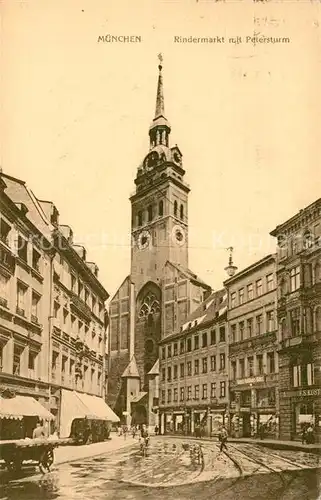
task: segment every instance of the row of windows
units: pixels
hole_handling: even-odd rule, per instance
[[[284,296],[285,294],[293,292],[297,290],[302,286],[308,287],[313,285],[321,281],[321,263],[316,261],[315,265],[309,263],[305,264],[302,270],[300,266],[296,266],[291,269],[288,276],[283,276],[280,281],[279,286],[281,292],[281,296]]]
[[[318,223],[314,225],[313,232],[309,230],[306,231],[302,234],[297,234],[291,238],[287,237],[283,235],[278,236],[278,242],[279,252],[280,258],[288,256],[295,255],[302,250],[308,250],[320,245],[321,242],[319,234],[320,230],[320,226]]]
[[[190,386],[170,389],[167,390],[167,395],[165,390],[161,390],[161,404],[169,404],[173,402],[178,402],[178,394],[180,403],[184,401],[199,400],[200,398],[200,389],[201,391],[201,399],[207,400],[209,396],[208,392],[209,384],[202,384],[201,386],[199,385]],[[219,398],[226,398],[226,381],[221,381],[219,388]],[[210,383],[210,399],[217,399],[217,391],[216,382]]]
[[[164,204],[163,200],[159,200],[156,212],[155,209],[156,207],[151,204],[147,207],[146,214],[146,219],[145,216],[145,212],[141,210],[137,212],[137,225],[142,226],[146,222],[151,222],[155,216],[160,216],[160,217],[164,215]],[[173,206],[173,213],[175,217],[179,217],[182,221],[184,218],[184,206],[182,203],[178,208],[178,203],[175,199]]]
[[[31,266],[35,270],[41,274],[41,254],[33,247],[30,256],[29,253],[29,247],[28,240],[20,235],[19,234],[16,243],[16,249],[18,257],[27,264]],[[9,247],[13,247],[13,243],[9,240],[11,240],[11,234],[12,228],[5,220],[1,218],[0,223],[0,238],[2,242]]]
[[[259,375],[263,375],[265,373],[275,373],[275,353],[270,351],[267,355],[267,366],[264,366],[263,358],[263,354],[257,354],[255,358],[253,356],[249,356],[245,359],[246,358],[242,358],[237,360],[231,360],[231,380],[235,380],[238,378],[243,379],[241,378],[251,377]]]
[[[34,290],[23,282],[17,280],[16,287],[16,308],[15,312],[19,315],[27,318],[33,322],[38,323],[40,312],[41,299],[41,295]],[[0,304],[4,307],[9,308],[10,295],[10,278],[6,275],[0,273]]]
[[[263,321],[263,314],[258,315],[254,318],[249,318],[245,321],[241,321],[237,324],[232,324],[230,328],[230,342],[232,343],[256,336],[268,332],[272,332],[276,329],[275,320],[275,316],[274,311],[268,311],[266,314],[266,322],[264,326]]]
[[[76,277],[72,272],[71,274],[71,289],[92,311],[92,312],[102,320],[103,320],[104,306],[103,302],[97,300],[96,296],[91,293],[88,288],[84,285],[82,281]]]
[[[231,298],[230,302],[231,308],[244,304],[247,301],[253,300],[256,297],[258,297],[266,293],[274,290],[275,286],[273,273],[266,275],[265,282],[265,287],[262,278],[256,280],[255,284],[251,283],[246,286],[239,289],[238,292],[232,292],[230,298]]]
[[[314,384],[314,365],[311,361],[307,363],[297,364],[293,364],[292,367],[291,381],[293,387],[309,386]]]
[[[180,365],[176,365],[167,367],[167,374],[165,368],[162,369],[162,381],[170,382],[170,381],[178,379],[178,377],[183,378],[186,376],[198,375],[201,373],[203,374],[208,373],[208,356],[203,358],[194,360],[194,367],[192,367],[192,361],[188,361],[185,366],[185,363],[181,363]],[[224,370],[226,365],[226,356],[224,352],[219,355],[219,371]],[[210,371],[215,372],[217,371],[217,365],[216,356],[214,355],[210,357]]]
[[[193,336],[179,342],[174,342],[172,346],[172,344],[167,345],[167,352],[166,347],[162,347],[161,354],[161,358],[165,359],[167,353],[167,357],[170,358],[179,354],[183,354],[185,352],[191,352],[193,347],[194,351],[200,348],[204,348],[210,345],[214,345],[218,342],[226,342],[226,331],[225,326],[220,326],[218,333],[218,338],[216,338],[216,330],[214,329],[209,332],[206,331],[201,334],[197,334]]]

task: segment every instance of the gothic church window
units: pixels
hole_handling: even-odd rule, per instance
[[[184,217],[184,207],[182,203],[180,206],[180,217],[183,221]]]
[[[164,208],[163,204],[163,200],[162,199],[159,203],[159,216],[163,216]]]
[[[153,212],[152,205],[149,205],[147,210],[148,214],[148,222],[152,221],[153,216]]]
[[[147,318],[149,323],[150,321],[150,314],[151,316],[152,321],[153,320],[152,316],[160,311],[160,306],[159,302],[153,294],[148,294],[144,299],[142,305],[140,309],[139,316],[141,318]]]
[[[138,226],[142,226],[143,224],[143,215],[142,211],[139,211],[138,214]]]

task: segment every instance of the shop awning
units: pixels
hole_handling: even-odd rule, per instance
[[[107,404],[102,398],[92,395],[81,393],[77,393],[78,398],[89,408],[91,413],[95,415],[97,419],[107,420],[111,422],[119,422],[119,418]]]
[[[17,395],[11,398],[5,398],[0,396],[0,418],[21,419],[26,416],[31,416],[38,417],[44,420],[53,420],[55,417],[33,397]]]
[[[96,396],[86,394],[70,390],[62,389],[61,394],[61,407],[60,430],[60,438],[66,438],[70,436],[71,426],[74,419],[82,419],[84,418],[96,420],[103,420],[111,422],[118,422],[119,418],[110,408],[103,399]]]

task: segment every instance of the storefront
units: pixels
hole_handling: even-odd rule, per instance
[[[32,438],[34,429],[39,421],[44,428],[46,435],[49,435],[49,422],[53,420],[54,416],[34,398],[29,396],[15,395],[15,393],[9,390],[2,391],[0,398],[0,439],[15,439]]]
[[[282,391],[281,395],[282,399],[288,402],[287,407],[290,411],[291,431],[291,439],[302,439],[302,433],[305,428],[311,425],[313,428],[315,441],[320,442],[321,430],[320,397],[321,399],[321,388],[312,388],[310,389],[300,389],[296,390]],[[281,417],[281,431],[285,432],[282,428],[283,422]]]
[[[82,433],[91,430],[98,431],[97,426],[99,422],[109,424],[119,422],[119,418],[111,409],[102,398],[93,395],[62,389],[61,394],[60,420],[59,433],[59,438],[69,438],[72,431],[74,422],[78,421]],[[84,422],[86,428],[84,430]]]

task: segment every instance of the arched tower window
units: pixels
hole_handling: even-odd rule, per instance
[[[180,206],[180,219],[182,219],[183,221],[184,215],[184,207],[182,203]]]
[[[153,216],[153,212],[152,205],[149,205],[147,210],[148,214],[148,220],[149,222],[152,221]]]
[[[174,202],[174,216],[177,216],[178,206],[178,204],[176,200]]]
[[[164,210],[164,205],[163,200],[160,200],[159,203],[159,216],[163,216]]]
[[[143,215],[142,211],[139,211],[138,214],[138,226],[142,226],[143,224]]]

